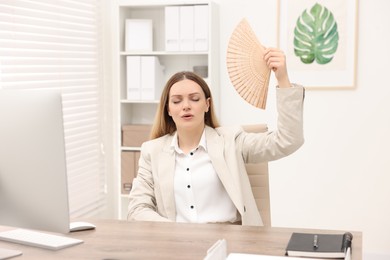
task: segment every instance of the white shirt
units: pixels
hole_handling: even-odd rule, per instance
[[[178,147],[177,132],[172,141],[171,147],[175,150],[176,158],[174,184],[174,192],[176,208],[176,222],[183,222],[205,223],[226,222],[235,222],[237,219],[237,210],[216,173],[207,152],[207,145],[205,136],[205,132],[203,132],[199,145],[187,155]]]

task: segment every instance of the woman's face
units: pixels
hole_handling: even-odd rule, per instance
[[[204,128],[204,117],[206,112],[208,112],[210,99],[206,99],[205,95],[201,87],[195,82],[191,80],[185,79],[176,83],[172,85],[169,93],[168,112],[172,118],[176,125],[177,129],[185,129]]]

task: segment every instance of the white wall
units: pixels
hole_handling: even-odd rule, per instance
[[[358,26],[357,81],[355,90],[333,90],[329,91],[311,90],[306,91],[305,110],[305,144],[298,152],[286,158],[270,163],[272,222],[275,226],[355,230],[363,232],[363,249],[364,259],[390,259],[390,152],[390,86],[386,77],[390,72],[390,14],[390,0],[359,0],[359,13]],[[221,68],[221,111],[220,120],[222,124],[240,124],[266,122],[273,128],[275,124],[274,79],[272,80],[266,111],[255,109],[243,101],[237,94],[230,83],[225,64],[227,42],[231,33],[238,22],[246,16],[264,46],[277,46],[277,16],[278,0],[218,0],[220,12]],[[294,75],[289,76],[294,82]]]

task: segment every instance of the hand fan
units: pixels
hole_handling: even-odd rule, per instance
[[[267,97],[270,74],[270,70],[267,66],[263,58],[265,48],[261,45],[246,19],[243,19],[234,30],[229,40],[226,59],[228,72],[231,82],[238,93],[242,98],[252,105],[258,108],[265,109]]]

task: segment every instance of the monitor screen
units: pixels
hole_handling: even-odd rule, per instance
[[[69,232],[69,214],[67,181],[61,92],[57,90],[6,90],[0,89],[0,214],[0,225],[33,229],[63,233]]]

